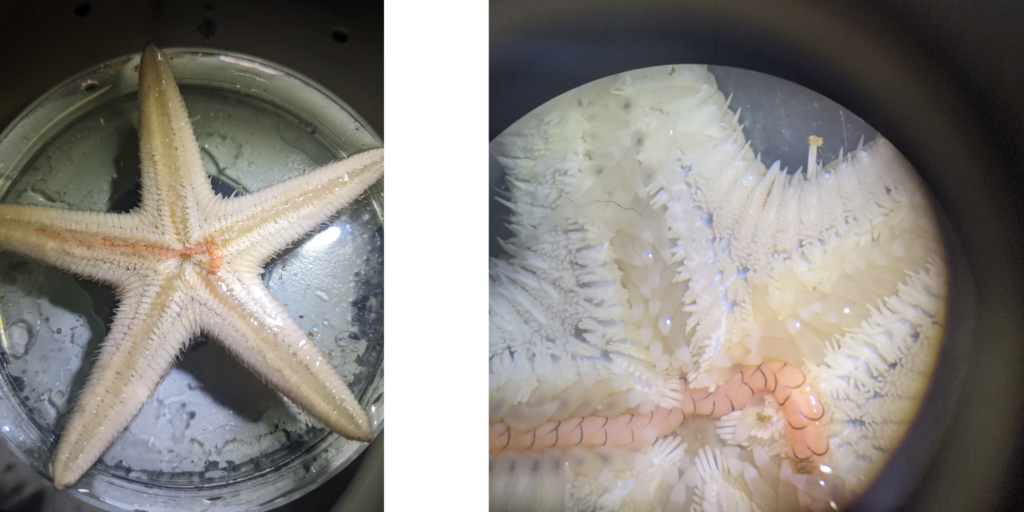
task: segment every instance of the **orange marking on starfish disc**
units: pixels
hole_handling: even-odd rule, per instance
[[[223,261],[221,252],[219,248],[216,244],[208,242],[194,247],[187,247],[179,251],[183,254],[190,255],[199,255],[206,253],[209,260],[209,265],[208,272],[211,274],[215,274],[219,272],[221,265]]]
[[[181,249],[172,249],[118,242],[113,240],[54,231],[43,228],[37,228],[37,231],[54,238],[63,238],[72,240],[83,245],[97,245],[116,249],[120,249],[137,254],[144,254],[167,258],[186,256],[199,256],[206,255],[208,260],[207,272],[212,275],[217,274],[222,266],[223,258],[220,248],[215,243],[209,242],[193,246],[186,246]]]
[[[686,418],[692,416],[719,418],[735,410],[743,409],[755,395],[772,394],[782,408],[787,436],[796,459],[819,461],[827,452],[829,448],[824,426],[826,409],[800,369],[779,361],[769,361],[756,366],[744,366],[741,371],[710,392],[706,389],[691,389],[684,386],[680,407],[670,408],[657,407],[649,413],[634,413],[611,417],[590,416],[546,423],[534,429],[526,430],[512,427],[502,422],[491,424],[489,433],[491,453],[532,451],[539,452],[551,449],[566,449],[578,446],[590,448],[605,446],[643,448],[650,445],[653,441],[678,429]]]

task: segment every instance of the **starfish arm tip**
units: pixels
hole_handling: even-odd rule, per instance
[[[75,468],[74,465],[67,462],[65,457],[61,457],[61,450],[58,450],[51,465],[52,469],[53,483],[55,489],[62,490],[74,484],[84,473],[86,469]]]

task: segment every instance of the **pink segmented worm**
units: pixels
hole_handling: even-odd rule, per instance
[[[526,430],[515,428],[501,422],[490,424],[490,453],[533,451],[540,452],[551,449],[565,449],[578,446],[590,448],[603,446],[618,447],[628,446],[638,443],[645,445],[678,429],[685,419],[692,416],[719,418],[735,410],[743,409],[754,396],[761,393],[771,393],[782,408],[786,423],[787,437],[795,457],[799,459],[819,461],[827,452],[829,448],[824,429],[825,408],[802,371],[781,361],[768,361],[756,366],[744,366],[740,372],[709,393],[706,389],[690,389],[684,386],[682,404],[674,409],[656,407],[652,412],[628,414],[612,417],[591,416],[546,423],[534,429]]]

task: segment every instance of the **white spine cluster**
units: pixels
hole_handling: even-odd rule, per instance
[[[780,359],[801,369],[822,389],[833,427],[828,461],[835,473],[813,482],[779,458],[786,448],[782,415],[770,397],[720,419],[709,436],[687,437],[689,444],[667,450],[665,443],[630,464],[619,451],[567,450],[566,507],[573,510],[627,510],[660,503],[667,510],[779,510],[828,504],[828,496],[844,497],[843,475],[870,475],[900,437],[927,383],[944,320],[945,269],[937,227],[926,194],[908,162],[884,138],[864,145],[824,167],[818,166],[812,137],[808,169],[790,174],[777,163],[767,168],[751,150],[733,112],[704,66],[674,66],[630,72],[594,82],[554,99],[515,124],[491,145],[506,174],[511,239],[502,241],[508,257],[491,260],[491,419],[525,430],[553,421],[614,411],[646,412],[680,404],[683,378],[690,388],[716,387],[734,365]]]
[[[831,440],[837,466],[854,468],[877,467],[901,438],[928,384],[944,322],[946,282],[944,267],[934,261],[918,272],[911,273],[905,283],[899,285],[897,293],[885,299],[862,324],[861,328],[828,345],[823,365],[810,367],[814,376],[828,393],[834,410],[833,422],[834,430],[846,433]]]
[[[609,354],[629,363],[632,372],[647,372],[638,388],[656,392],[649,403],[672,405],[675,373],[668,367],[691,366],[688,346],[681,354],[676,345],[683,345],[686,317],[679,321],[671,344],[666,338],[672,318],[656,318],[661,307],[673,312],[682,296],[664,297],[675,272],[663,206],[653,207],[648,187],[661,176],[700,159],[724,139],[739,134],[735,119],[705,68],[696,66],[676,69],[672,76],[654,72],[620,76],[615,80],[577,89],[545,105],[504,133],[491,147],[507,173],[510,225],[515,237],[502,243],[511,258],[491,261],[491,356],[509,349],[530,357],[550,355],[589,362],[580,366],[581,373],[591,368],[603,377],[610,374]],[[634,294],[644,294],[644,305],[632,300],[624,280],[635,284]],[[549,341],[574,348],[569,354],[553,348]],[[649,327],[637,325],[646,308]],[[653,268],[644,258],[659,259]]]

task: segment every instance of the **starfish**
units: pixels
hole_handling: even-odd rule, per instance
[[[12,251],[91,280],[112,286],[119,305],[96,362],[62,433],[51,464],[55,488],[62,489],[78,480],[113,442],[161,382],[190,340],[203,332],[211,337],[253,372],[331,430],[350,439],[367,442],[373,438],[368,418],[349,388],[281,304],[272,297],[260,277],[267,260],[333,216],[383,175],[383,149],[367,151],[244,196],[223,199],[213,192],[184,103],[166,60],[157,48],[149,44],[142,56],[139,71],[141,202],[136,209],[124,214],[66,210],[26,205],[0,205],[0,250]]]
[[[490,400],[491,510],[551,509],[780,510],[840,508],[862,492],[899,443],[930,381],[944,323],[946,287],[942,239],[927,192],[910,163],[881,136],[824,166],[818,163],[819,136],[808,137],[808,167],[789,174],[778,161],[767,167],[751,149],[736,114],[706,67],[674,65],[631,71],[592,82],[559,96],[519,120],[491,143],[492,153],[504,169],[511,238],[501,241],[505,254],[490,261]],[[801,128],[783,119],[777,127],[794,133]]]

